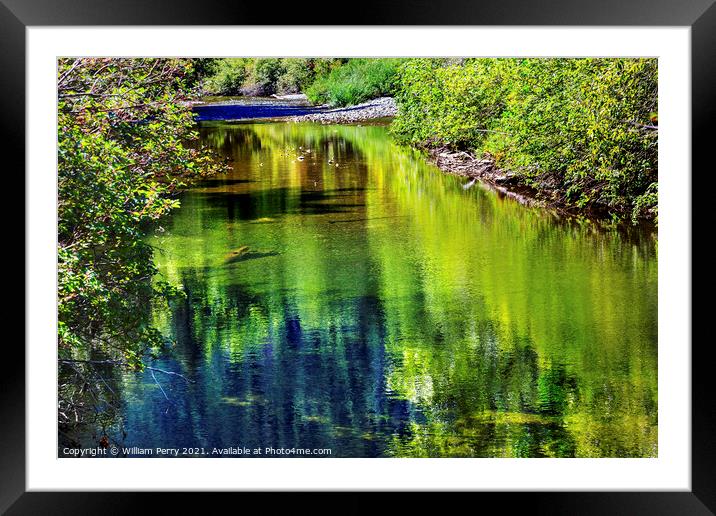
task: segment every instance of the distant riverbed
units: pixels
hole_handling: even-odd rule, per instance
[[[195,104],[193,108],[199,122],[215,120],[228,121],[248,120],[296,116],[318,113],[327,109],[326,107],[317,107],[311,106],[304,96],[291,96],[286,98],[260,97],[205,97],[201,103]]]
[[[276,97],[209,97],[193,106],[198,122],[207,121],[244,121],[266,119],[286,119],[292,121],[311,121],[325,123],[352,123],[393,117],[398,111],[394,100],[388,97],[373,99],[364,103],[352,106],[337,108],[332,108],[328,106],[312,106],[303,94]]]

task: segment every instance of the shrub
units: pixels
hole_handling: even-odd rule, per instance
[[[242,58],[227,58],[225,59],[218,59],[214,67],[213,74],[209,76],[205,84],[205,89],[211,93],[223,95],[238,95],[247,77],[247,71],[248,59]]]
[[[349,58],[321,58],[319,59],[314,59],[312,64],[313,66],[314,80],[325,78],[334,70],[349,62]]]
[[[60,358],[91,358],[97,352],[130,366],[140,367],[145,354],[164,343],[164,338],[152,324],[148,308],[153,301],[169,298],[176,289],[153,279],[157,271],[153,261],[153,249],[144,241],[147,225],[161,218],[179,204],[172,194],[196,178],[223,170],[206,151],[189,142],[198,138],[191,111],[185,104],[191,97],[194,73],[191,61],[182,59],[59,59],[58,66],[58,329]]]
[[[276,87],[279,77],[283,74],[284,70],[282,60],[277,58],[258,58],[250,60],[247,69],[247,75],[244,84],[241,89],[241,93],[245,95],[258,96],[267,96],[276,93],[277,89]]]
[[[401,140],[420,146],[448,146],[459,149],[472,149],[485,139],[488,130],[502,113],[506,96],[505,68],[510,65],[508,60],[483,59],[477,67],[474,62],[469,65],[456,65],[442,59],[416,59],[405,63],[401,68],[396,99],[399,104],[399,115],[393,126],[393,132]]]
[[[445,146],[492,154],[500,167],[516,172],[525,183],[540,189],[548,183],[561,195],[560,202],[572,206],[603,206],[613,213],[629,214],[633,217],[656,214],[657,188],[657,63],[655,59],[468,59],[459,64],[433,59],[411,59],[400,68],[398,94],[399,114],[391,129],[399,140],[418,146]]]
[[[315,74],[313,64],[314,59],[296,58],[287,58],[283,60],[283,72],[278,78],[276,86],[276,90],[280,93],[297,93],[302,91],[310,85],[314,78]]]
[[[318,78],[324,78],[348,59],[324,58],[222,58],[220,59],[197,59],[199,77],[205,77],[204,90],[208,93],[223,95],[236,95],[265,96],[277,93],[281,94],[303,92]]]

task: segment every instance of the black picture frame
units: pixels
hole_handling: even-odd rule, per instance
[[[266,4],[204,0],[200,4],[183,0],[167,2],[130,0],[0,0],[0,93],[2,140],[4,154],[19,157],[16,168],[6,167],[6,174],[25,167],[25,30],[27,26],[102,25],[265,25],[430,25],[690,26],[691,30],[692,116],[692,168],[700,176],[683,177],[692,184],[692,206],[709,206],[696,201],[708,194],[701,177],[711,169],[709,148],[716,139],[716,0],[550,0],[546,2],[523,0],[361,1],[360,8],[344,9],[341,4],[322,1],[267,11]],[[709,356],[710,340],[692,338],[692,490],[688,492],[581,492],[479,493],[479,497],[532,512],[556,514],[716,514],[716,461],[714,393]],[[188,513],[193,503],[226,503],[226,496],[242,496],[242,505],[256,502],[256,494],[220,495],[198,495],[198,500],[183,493],[128,493],[26,492],[25,435],[25,353],[15,341],[5,346],[6,369],[0,377],[2,448],[0,455],[0,511],[10,514],[90,514],[135,512],[145,506],[148,497],[160,497],[164,512]],[[374,494],[349,493],[340,512],[365,512],[372,510]],[[693,294],[705,285],[692,290],[692,322],[704,321],[708,303],[697,303]],[[405,511],[423,505],[421,494],[400,503]],[[695,253],[692,246],[692,271],[697,269],[710,255]],[[692,209],[692,222],[714,220],[712,215]],[[290,503],[317,507],[302,496]],[[693,188],[694,177],[699,177],[699,188]],[[689,347],[690,341],[670,344]],[[33,273],[25,266],[25,277]]]

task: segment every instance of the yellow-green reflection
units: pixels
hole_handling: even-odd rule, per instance
[[[187,300],[165,310],[157,308],[155,318],[177,341],[175,356],[165,363],[197,379],[197,384],[175,386],[169,412],[151,377],[128,384],[127,439],[140,445],[329,447],[335,456],[483,456],[487,457],[602,456],[640,457],[657,455],[656,251],[652,235],[642,229],[627,234],[599,230],[591,223],[558,221],[546,213],[525,208],[478,187],[465,190],[462,179],[444,175],[410,151],[392,145],[385,127],[267,123],[238,125],[216,124],[202,127],[202,140],[233,159],[232,174],[207,181],[188,193],[167,228],[153,239],[160,268],[166,280],[185,288]]]

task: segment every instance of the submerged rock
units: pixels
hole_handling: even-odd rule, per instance
[[[250,246],[243,246],[232,251],[225,256],[224,263],[226,265],[249,260],[266,257],[275,256],[280,254],[274,251],[263,252],[257,251],[251,251]]]
[[[250,251],[250,246],[243,246],[229,252],[224,258],[224,263],[230,263],[239,259]]]

